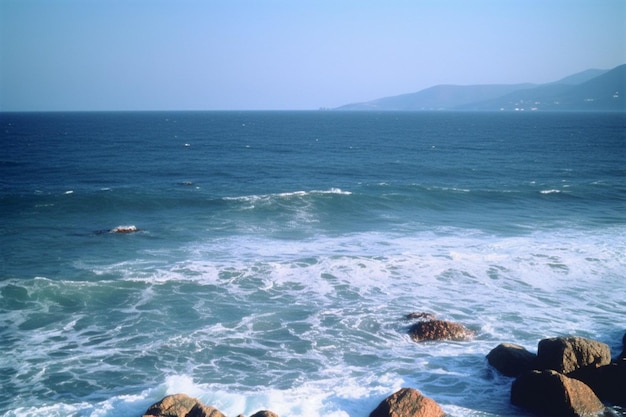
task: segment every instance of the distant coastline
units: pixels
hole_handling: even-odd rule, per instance
[[[571,75],[555,82],[544,84],[533,84],[529,83],[515,84],[471,85],[467,86],[453,85],[438,85],[413,93],[381,98],[370,101],[343,105],[334,109],[341,111],[515,111],[593,111],[626,112],[626,63],[610,70],[591,69]]]

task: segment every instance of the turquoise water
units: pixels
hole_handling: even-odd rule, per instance
[[[405,385],[418,388],[454,416],[509,416],[524,415],[508,403],[510,380],[493,373],[483,356],[500,342],[514,342],[534,351],[540,338],[571,334],[597,338],[619,353],[624,332],[626,273],[626,118],[623,114],[239,112],[95,113],[1,114],[0,201],[1,262],[0,269],[0,416],[137,416],[167,393],[186,392],[232,416],[268,408],[283,416],[367,416],[385,396]],[[476,330],[473,341],[417,344],[408,339],[405,313],[426,311]],[[112,228],[129,225],[139,228],[137,234],[108,233]]]

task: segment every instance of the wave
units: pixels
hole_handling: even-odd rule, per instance
[[[357,381],[344,380],[340,381],[326,381],[316,384],[306,384],[286,390],[280,390],[268,388],[252,391],[240,391],[228,386],[197,383],[189,375],[180,374],[168,376],[159,386],[133,394],[120,394],[99,402],[84,402],[72,403],[59,401],[54,404],[29,407],[22,407],[6,412],[2,417],[34,417],[44,414],[51,417],[65,417],[69,415],[78,415],[90,417],[140,416],[154,403],[161,400],[164,396],[181,393],[197,398],[204,403],[215,407],[226,415],[249,415],[262,410],[270,410],[278,414],[299,417],[314,417],[318,416],[347,417],[353,415],[366,415],[373,410],[385,396],[400,388],[402,380],[389,381],[388,377],[384,375],[378,377],[381,382],[378,389],[365,390]]]
[[[2,408],[14,407],[4,416],[81,415],[89,416],[139,415],[152,403],[169,393],[186,392],[230,415],[249,414],[265,407],[283,415],[312,417],[366,415],[386,396],[401,386],[415,386],[455,415],[489,416],[514,415],[508,403],[507,384],[490,373],[483,356],[500,342],[513,342],[533,350],[538,340],[549,335],[576,334],[610,342],[617,351],[624,329],[614,327],[626,307],[622,296],[626,229],[620,226],[602,230],[537,231],[525,236],[504,237],[469,229],[443,228],[418,233],[368,232],[294,240],[248,235],[201,239],[177,248],[154,247],[111,262],[102,257],[76,260],[74,266],[84,271],[81,281],[44,278],[0,281],[0,303],[6,323],[0,368],[12,370],[0,375],[5,390],[0,398]],[[414,344],[406,335],[405,313],[424,310],[463,323],[478,334],[471,343]],[[25,393],[39,393],[32,401]],[[54,396],[54,404],[45,401]]]
[[[223,197],[223,200],[228,201],[237,201],[254,202],[262,200],[281,199],[287,199],[295,197],[299,198],[303,197],[319,195],[350,195],[353,193],[349,191],[344,191],[338,188],[330,188],[332,189],[324,190],[298,191],[278,193],[258,195],[254,195],[231,197]]]

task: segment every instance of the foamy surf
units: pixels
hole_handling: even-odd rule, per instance
[[[283,416],[367,416],[381,399],[403,386],[418,388],[454,416],[511,416],[518,412],[509,401],[510,380],[493,373],[484,356],[502,341],[520,344],[533,352],[541,338],[562,335],[586,336],[609,344],[615,356],[622,349],[626,239],[624,211],[622,116],[611,115],[439,113],[364,113],[306,112],[288,113],[223,112],[219,113],[5,114],[12,124],[3,131],[8,156],[19,163],[2,165],[1,215],[0,342],[0,415],[137,416],[166,394],[184,392],[235,416],[268,408]],[[460,323],[476,333],[472,341],[415,344],[407,334],[411,323],[403,318],[415,310]],[[146,232],[128,235],[108,233],[118,225],[139,227]]]

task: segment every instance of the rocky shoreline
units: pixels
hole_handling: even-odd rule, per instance
[[[513,405],[528,411],[528,415],[586,417],[599,416],[619,416],[608,407],[626,407],[626,334],[622,337],[623,351],[615,360],[611,358],[610,346],[595,340],[574,336],[548,338],[539,341],[536,354],[519,345],[503,343],[491,350],[486,356],[488,364],[504,376],[515,378],[511,386],[510,400]],[[418,389],[406,387],[399,390],[385,399],[370,413],[369,417],[441,417],[448,416],[436,401],[421,394]],[[460,324],[437,319],[430,313],[411,313],[405,318],[420,320],[409,329],[410,336],[415,342],[445,340],[469,340],[474,333]],[[142,417],[226,417],[221,411],[185,394],[174,394],[164,398],[147,409]],[[274,412],[267,410],[262,410],[249,417],[278,417]]]

